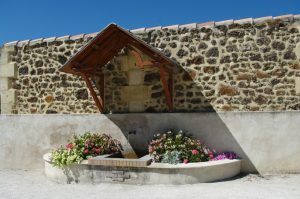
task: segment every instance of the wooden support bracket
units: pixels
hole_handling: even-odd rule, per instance
[[[104,109],[102,97],[100,95],[99,99],[96,93],[93,88],[93,87],[89,78],[86,74],[82,73],[82,76],[92,96],[100,112],[101,113],[102,113]]]
[[[166,101],[170,112],[174,111],[173,110],[173,106],[172,91],[172,73],[168,73],[169,77],[168,83],[166,79],[167,74],[164,68],[165,67],[160,67],[160,78],[162,83],[162,87],[163,86],[166,98]]]

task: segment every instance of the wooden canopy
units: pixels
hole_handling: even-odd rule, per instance
[[[110,24],[102,31],[97,35],[78,52],[67,61],[60,69],[60,71],[77,75],[82,76],[85,81],[96,104],[101,113],[104,111],[104,76],[102,73],[102,84],[100,90],[100,96],[97,96],[94,90],[90,79],[95,73],[97,68],[104,66],[125,47],[129,49],[136,60],[136,66],[141,68],[148,66],[158,67],[160,71],[160,76],[164,90],[165,90],[166,99],[170,112],[173,108],[172,91],[172,78],[173,68],[177,68],[177,64],[163,54],[163,53],[151,46],[128,31],[114,24]],[[141,52],[151,58],[147,61],[143,61],[141,57]],[[168,76],[168,82],[166,76]]]

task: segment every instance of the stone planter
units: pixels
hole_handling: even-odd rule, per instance
[[[93,184],[98,183],[115,183],[138,184],[188,184],[209,182],[227,179],[240,173],[241,165],[241,160],[224,160],[204,162],[172,165],[161,163],[153,163],[145,167],[127,167],[105,166],[97,166],[88,164],[88,161],[84,161],[80,164],[75,164],[71,166],[61,169],[54,167],[50,159],[50,154],[44,154],[45,166],[45,173],[48,178],[59,183],[89,183]]]

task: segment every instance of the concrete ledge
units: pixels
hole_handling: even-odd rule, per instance
[[[82,164],[74,165],[61,169],[54,167],[49,158],[49,154],[44,154],[45,166],[45,173],[48,178],[59,183],[89,183],[93,184],[98,183],[115,183],[138,184],[185,184],[202,183],[223,180],[238,175],[241,170],[241,160],[224,160],[204,162],[172,165],[161,163],[153,163],[147,167],[124,167],[102,166],[95,166],[87,164],[85,160]]]

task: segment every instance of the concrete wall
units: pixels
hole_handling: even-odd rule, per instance
[[[127,144],[126,138],[129,131],[136,130],[136,135],[130,135],[130,143],[139,154],[145,153],[147,147],[147,143],[151,138],[153,133],[162,132],[170,128],[187,130],[202,140],[210,147],[214,148],[218,151],[228,150],[237,152],[240,157],[245,159],[242,170],[248,172],[273,173],[284,172],[282,173],[296,172],[300,172],[300,135],[299,131],[300,127],[300,111],[293,111],[291,112],[245,112],[207,113],[193,113],[149,114],[117,114],[105,115],[97,114],[75,115],[0,115],[0,169],[10,168],[17,169],[23,169],[38,168],[43,166],[42,154],[50,151],[53,147],[66,143],[73,133],[82,133],[86,131],[94,131],[110,133],[114,137],[120,139],[123,144]]]

